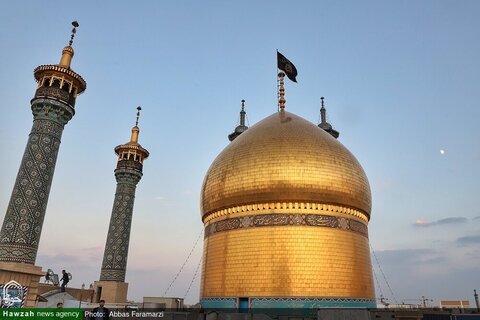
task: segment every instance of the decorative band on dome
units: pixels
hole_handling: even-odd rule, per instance
[[[204,239],[216,233],[235,230],[262,227],[268,227],[295,226],[318,227],[333,228],[356,233],[368,238],[368,229],[366,225],[356,220],[343,217],[319,214],[283,214],[261,214],[250,216],[246,216],[233,218],[229,218],[211,223],[205,226]]]
[[[203,216],[203,222],[206,224],[213,219],[218,218],[225,215],[252,212],[264,210],[270,210],[274,209],[285,210],[301,210],[305,213],[322,211],[326,211],[349,215],[353,216],[367,222],[369,221],[369,215],[359,210],[333,204],[305,202],[278,202],[260,203],[235,206],[208,213]],[[305,212],[303,210],[308,210]]]

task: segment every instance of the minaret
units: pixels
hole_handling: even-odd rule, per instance
[[[74,53],[72,46],[78,23],[74,20],[71,37],[68,45],[63,49],[60,63],[55,65],[41,65],[34,70],[34,77],[39,85],[31,102],[31,108],[33,115],[33,124],[13,189],[0,234],[0,283],[5,283],[9,280],[16,280],[28,288],[28,301],[31,295],[35,296],[39,278],[34,270],[42,271],[40,267],[34,266],[36,257],[56,162],[62,134],[64,127],[75,114],[75,103],[77,95],[85,91],[86,83],[82,77],[71,69],[71,63]],[[24,268],[31,271],[21,272]],[[28,307],[32,302],[27,301]],[[23,274],[30,274],[26,278]]]
[[[143,165],[143,161],[149,156],[149,152],[138,143],[139,128],[138,123],[141,107],[137,107],[137,113],[136,124],[132,129],[130,142],[118,146],[114,149],[118,157],[117,165],[114,172],[117,183],[115,196],[107,238],[100,277],[100,281],[95,282],[97,300],[104,300],[109,303],[123,303],[127,301],[128,283],[125,283],[125,279],[130,233],[134,202],[136,186],[142,177]]]
[[[324,97],[321,97],[321,107],[320,111],[321,115],[321,123],[317,126],[319,127],[327,132],[335,138],[337,139],[339,136],[339,132],[333,128],[331,124],[327,122],[326,117],[326,109],[324,105]]]
[[[245,110],[245,100],[241,100],[240,122],[240,124],[235,128],[234,132],[228,135],[228,139],[231,141],[232,141],[249,128],[245,124],[246,113]]]

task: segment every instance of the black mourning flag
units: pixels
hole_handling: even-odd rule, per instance
[[[277,50],[277,61],[278,69],[284,71],[289,79],[294,82],[298,82],[296,80],[297,72],[296,68],[292,62],[291,62],[284,56],[279,52]]]

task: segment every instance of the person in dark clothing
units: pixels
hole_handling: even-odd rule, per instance
[[[93,317],[90,319],[101,320],[109,320],[109,309],[105,307],[104,308],[105,300],[100,300],[99,303],[99,307],[94,308],[93,311]]]
[[[64,270],[62,270],[62,275],[61,282],[62,280],[61,288],[61,292],[65,292],[65,287],[68,283],[69,281],[69,277],[68,273]]]

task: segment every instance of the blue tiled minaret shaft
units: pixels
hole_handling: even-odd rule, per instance
[[[115,170],[115,176],[117,183],[115,196],[107,238],[100,277],[100,281],[111,281],[124,282],[125,278],[132,218],[136,186],[142,177],[143,173],[143,161],[149,156],[149,152],[138,143],[138,136],[139,132],[138,123],[141,108],[138,106],[137,119],[136,125],[132,129],[131,140],[127,143],[116,147],[115,152],[118,156],[117,166]]]
[[[56,65],[41,65],[34,70],[34,75],[38,85],[35,95],[31,102],[31,108],[33,116],[33,124],[17,176],[0,234],[0,262],[17,262],[31,264],[35,264],[41,233],[60,144],[64,126],[71,120],[75,113],[75,103],[77,95],[85,91],[86,83],[81,76],[73,71],[70,66],[74,53],[72,46],[78,23],[73,21],[74,26],[69,44],[63,49],[60,63]]]

